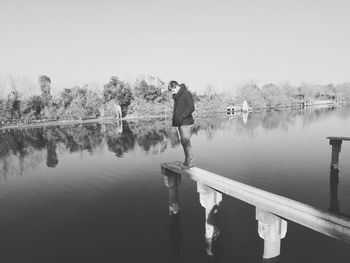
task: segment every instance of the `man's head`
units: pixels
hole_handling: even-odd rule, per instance
[[[173,80],[174,81],[170,81],[168,85],[168,90],[174,94],[175,94],[179,91],[180,87],[180,86],[177,81]]]

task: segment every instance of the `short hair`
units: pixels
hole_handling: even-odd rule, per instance
[[[168,86],[168,90],[171,91],[177,87],[178,86],[179,86],[178,82],[174,80],[173,80],[169,82]]]

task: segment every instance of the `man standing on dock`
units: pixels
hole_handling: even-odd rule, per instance
[[[174,100],[174,104],[172,122],[172,126],[177,127],[180,137],[181,143],[183,147],[185,155],[185,160],[183,164],[184,169],[187,169],[193,167],[193,156],[192,152],[190,139],[191,133],[191,128],[194,122],[192,115],[195,109],[191,92],[188,89],[184,84],[180,84],[173,80],[168,84],[168,90],[172,92],[172,96]]]

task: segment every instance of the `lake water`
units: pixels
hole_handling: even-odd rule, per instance
[[[169,216],[168,205],[168,190],[161,175],[160,164],[168,161],[183,160],[183,151],[175,130],[171,127],[168,119],[152,119],[108,124],[97,124],[54,126],[0,131],[0,262],[227,262],[262,262],[263,241],[258,235],[254,207],[224,195],[218,215],[217,223],[221,233],[212,250],[213,255],[208,257],[204,238],[205,228],[204,208],[200,205],[196,182],[183,178],[179,191],[181,211],[177,216]],[[302,110],[276,111],[228,117],[223,115],[197,119],[192,131],[192,143],[196,166],[262,189],[344,215],[350,215],[350,141],[342,144],[339,165],[339,185],[330,185],[330,172],[331,150],[327,136],[350,136],[350,107]],[[282,241],[280,262],[350,262],[350,246],[288,221],[287,235]],[[337,187],[337,195],[331,194],[331,187]]]

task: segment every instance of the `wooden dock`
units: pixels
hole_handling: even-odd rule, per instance
[[[206,211],[206,222],[211,213],[214,208],[219,206],[222,199],[221,194],[225,194],[238,199],[256,207],[256,218],[258,221],[258,232],[260,237],[264,239],[264,259],[277,258],[280,254],[281,239],[285,237],[287,230],[287,222],[284,220],[289,220],[318,232],[346,243],[350,244],[350,219],[282,196],[271,193],[205,170],[195,167],[185,170],[181,169],[181,162],[168,162],[161,164],[162,171],[169,191],[169,207],[171,213],[177,213],[179,209],[177,189],[181,182],[181,176],[186,176],[197,182],[197,188],[200,195],[200,202]],[[215,226],[206,224],[206,240],[212,238],[215,233]]]

